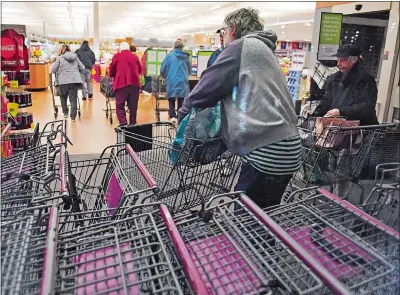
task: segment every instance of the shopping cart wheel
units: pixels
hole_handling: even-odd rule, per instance
[[[78,115],[80,119],[81,116],[81,112],[82,111],[78,110]]]
[[[109,117],[110,124],[114,124],[113,123],[112,115],[110,113],[110,119]]]
[[[108,111],[105,111],[106,119],[108,119]]]
[[[55,107],[54,112],[54,117],[57,118],[58,114],[58,107]]]

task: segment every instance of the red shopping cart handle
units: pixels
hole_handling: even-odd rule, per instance
[[[128,153],[132,158],[137,167],[145,179],[145,180],[147,184],[150,188],[153,188],[157,186],[157,184],[152,176],[144,165],[141,161],[137,154],[135,153],[130,145],[126,145],[126,150]]]
[[[341,205],[353,212],[365,220],[376,226],[380,229],[394,236],[395,238],[400,239],[400,233],[386,225],[357,207],[347,201],[344,200],[340,198],[326,190],[322,188],[318,188],[318,192]]]

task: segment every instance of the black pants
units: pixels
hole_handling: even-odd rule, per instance
[[[176,97],[178,98],[173,97],[172,98],[168,98],[169,104],[169,117],[172,118],[177,118],[177,116],[175,110],[175,104],[177,98],[178,100],[178,111],[181,108],[183,103],[184,99],[183,97]]]
[[[261,172],[256,169],[249,163],[242,163],[241,170],[238,181],[235,187],[234,191],[245,191],[246,195],[256,203],[262,209],[270,207],[275,205],[279,205],[286,187],[294,174],[286,175],[271,175]]]
[[[67,105],[68,96],[70,101],[71,107],[71,112],[70,116],[73,120],[76,118],[77,114],[77,100],[78,90],[81,85],[82,84],[75,83],[71,83],[73,84],[67,84],[59,85],[60,93],[60,99],[63,112],[64,115],[67,116],[69,112],[68,103]]]

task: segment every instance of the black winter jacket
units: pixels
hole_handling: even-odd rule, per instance
[[[322,100],[313,113],[314,116],[324,116],[330,110],[335,109],[339,109],[340,115],[345,117],[349,120],[360,120],[360,125],[373,125],[378,124],[375,108],[377,100],[377,86],[375,80],[367,71],[364,67],[361,62],[357,62],[343,79],[343,72],[338,72],[330,76],[325,82],[326,90]]]
[[[81,45],[81,47],[77,50],[75,52],[80,60],[82,62],[86,69],[92,69],[96,61],[94,52],[90,49],[88,45]]]

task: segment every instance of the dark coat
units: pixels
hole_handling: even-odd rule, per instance
[[[326,81],[326,90],[322,100],[313,113],[314,116],[324,116],[330,110],[335,109],[339,109],[340,115],[347,118],[347,120],[360,120],[360,125],[373,125],[378,124],[375,110],[377,99],[377,85],[375,80],[372,75],[370,75],[364,67],[361,62],[357,62],[343,79],[343,72],[338,72],[330,76]]]
[[[75,52],[80,60],[82,62],[86,69],[92,69],[96,61],[94,52],[90,49],[88,45],[84,44],[76,51]]]

